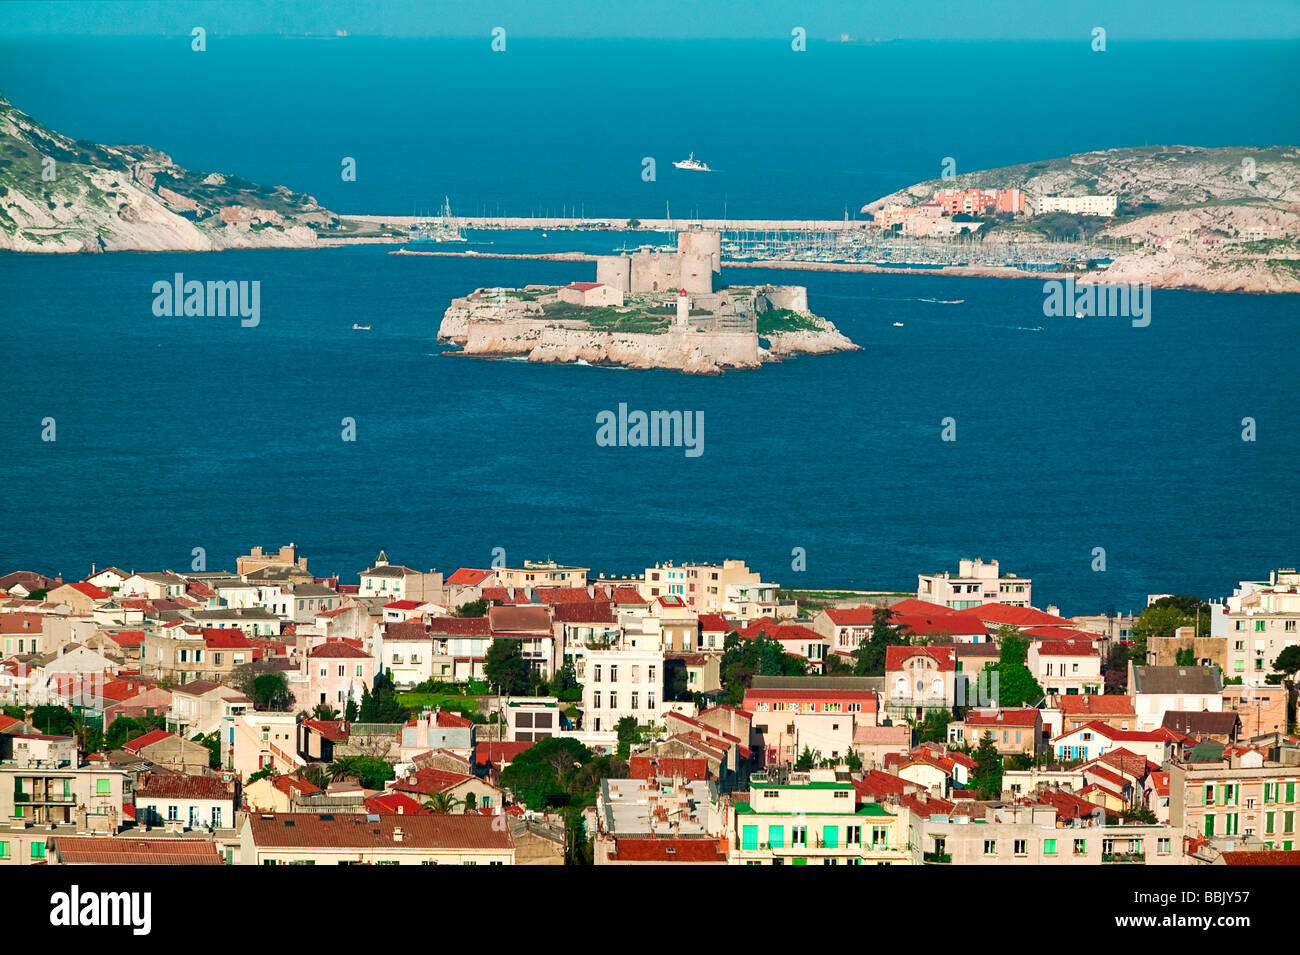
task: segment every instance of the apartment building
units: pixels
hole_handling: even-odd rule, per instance
[[[656,649],[619,650],[615,649],[589,650],[585,653],[585,672],[583,676],[583,708],[585,729],[598,732],[615,730],[620,719],[631,715],[642,725],[658,720],[663,702],[664,653]]]
[[[1041,196],[1036,201],[1036,213],[1041,214],[1060,212],[1078,215],[1115,216],[1117,208],[1118,200],[1117,195],[1086,195],[1084,196]]]
[[[445,602],[445,591],[442,573],[432,570],[424,573],[402,565],[391,565],[385,552],[381,551],[377,557],[374,566],[360,573],[359,597],[382,597],[389,601],[404,600],[430,601],[440,606]]]
[[[698,614],[724,614],[728,596],[728,588],[734,585],[740,588],[730,594],[734,600],[738,598],[746,606],[760,601],[748,601],[748,597],[761,597],[760,591],[744,591],[745,586],[757,588],[762,584],[760,575],[750,570],[743,560],[725,559],[722,564],[696,563],[677,564],[668,562],[647,568],[642,579],[641,589],[643,596],[650,598],[673,595],[682,597],[689,608]]]
[[[1165,713],[1171,710],[1220,712],[1222,708],[1222,676],[1218,667],[1177,667],[1135,666],[1130,660],[1128,671],[1128,694],[1133,701],[1137,720],[1136,729],[1143,731],[1154,730],[1163,724]]]
[[[909,848],[917,864],[994,865],[1026,866],[1181,865],[1185,860],[1182,832],[1167,825],[1104,825],[1105,811],[1076,799],[1055,799],[1060,805],[1037,801],[1051,796],[1029,796],[1027,804],[966,802],[952,804],[938,799],[929,804],[909,799]]]
[[[1211,603],[1211,636],[1226,638],[1227,677],[1241,677],[1245,685],[1264,686],[1279,653],[1286,647],[1300,642],[1300,574],[1289,568],[1273,571],[1268,582],[1242,581],[1232,596],[1223,602]]]
[[[957,575],[947,572],[931,575],[919,575],[916,599],[960,610],[992,603],[998,603],[1027,607],[1032,605],[1032,580],[1011,574],[1001,575],[998,560],[984,562],[981,558],[960,560]]]
[[[498,587],[508,588],[533,589],[539,587],[586,587],[590,568],[565,565],[550,560],[542,561],[525,560],[522,567],[506,567],[494,568]]]
[[[1094,643],[1088,640],[1062,639],[1035,640],[1028,649],[1026,665],[1049,697],[1098,694],[1102,693],[1101,656]]]
[[[1203,836],[1219,843],[1236,838],[1256,838],[1264,843],[1265,848],[1293,851],[1297,843],[1296,824],[1300,811],[1297,795],[1300,788],[1300,765],[1272,761],[1265,752],[1237,746],[1225,751],[1225,758],[1214,762],[1173,762],[1169,769],[1170,823],[1189,836]]]
[[[858,803],[856,790],[851,782],[838,780],[832,770],[813,770],[807,773],[753,774],[750,779],[750,801],[735,803],[730,858],[734,865],[823,865],[910,864],[905,822],[899,813],[875,802]]]

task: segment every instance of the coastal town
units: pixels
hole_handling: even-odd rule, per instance
[[[945,570],[918,569],[915,591],[791,590],[739,561],[653,563],[636,575],[612,576],[548,559],[437,571],[393,562],[383,551],[351,581],[316,574],[294,544],[237,555],[230,570],[126,569],[94,562],[80,581],[22,568],[0,575],[0,866],[112,864],[291,865],[752,865],[1223,866],[1293,864],[1296,852],[1300,742],[1295,734],[1294,679],[1300,668],[1300,572],[1262,567],[1260,580],[1226,581],[1220,594],[1151,594],[1141,611],[1062,613],[1029,577],[976,557]]]

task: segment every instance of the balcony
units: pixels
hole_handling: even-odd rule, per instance
[[[942,852],[927,852],[923,853],[923,861],[928,864],[949,864],[953,861],[950,853]]]
[[[1102,863],[1145,863],[1145,853],[1138,850],[1138,852],[1108,853],[1102,853]]]

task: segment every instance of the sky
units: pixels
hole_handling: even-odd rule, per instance
[[[177,36],[201,25],[211,35],[333,35],[337,32],[398,37],[489,35],[497,25],[520,37],[715,39],[787,38],[793,27],[803,26],[810,41],[848,36],[858,40],[1068,40],[1090,35],[1093,27],[1104,27],[1109,42],[1128,40],[1202,40],[1291,39],[1300,37],[1300,3],[1295,0],[1097,0],[1086,4],[1045,0],[906,0],[822,0],[814,4],[777,0],[514,0],[389,0],[373,5],[351,0],[11,0],[0,4],[0,38],[22,36]]]

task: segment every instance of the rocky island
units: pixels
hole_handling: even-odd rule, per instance
[[[107,146],[73,139],[45,127],[0,97],[0,248],[24,252],[66,253],[120,251],[203,251],[242,248],[307,248],[317,246],[320,233],[340,228],[340,219],[311,197],[280,186],[266,188],[231,175],[189,171],[155,148],[137,145]]]
[[[560,287],[531,285],[521,289],[479,289],[466,297],[454,299],[442,318],[438,341],[461,346],[461,355],[490,358],[523,358],[536,362],[611,365],[633,368],[665,368],[693,374],[719,374],[728,369],[750,369],[797,354],[822,354],[859,349],[826,319],[809,312],[806,287],[771,285],[713,288],[713,276],[720,271],[720,232],[694,229],[679,233],[676,252],[643,249],[628,255],[597,257],[597,282],[576,282]]]
[[[1097,283],[1146,283],[1154,287],[1256,292],[1300,292],[1300,148],[1293,146],[1204,148],[1188,146],[1149,146],[1096,151],[924,181],[870,202],[862,208],[877,228],[915,236],[943,237],[987,249],[1012,250],[1026,244],[1083,238],[1104,261],[1091,264],[1078,281]]]

